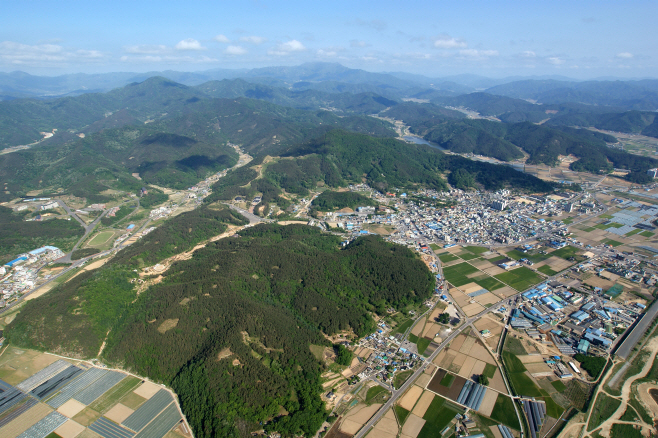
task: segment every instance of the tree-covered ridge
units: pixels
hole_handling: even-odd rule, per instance
[[[465,120],[459,122],[443,123],[421,132],[426,140],[436,143],[442,147],[457,153],[470,153],[493,157],[503,161],[510,161],[524,156],[517,146],[503,138],[505,128],[503,124],[486,120]],[[482,125],[488,125],[485,130]]]
[[[312,205],[317,211],[331,211],[346,208],[351,208],[353,209],[360,206],[376,206],[377,202],[372,199],[355,192],[348,191],[344,192],[325,191],[313,200]]]
[[[462,168],[474,175],[475,181],[486,189],[495,190],[508,186],[512,186],[523,190],[544,192],[552,189],[553,185],[523,172],[511,171],[510,167],[469,160],[458,156],[444,154],[436,149],[421,145],[412,145],[393,139],[375,138],[363,135],[334,130],[305,144],[285,151],[283,155],[289,157],[322,157],[326,171],[317,173],[318,178],[322,177],[327,185],[334,186],[341,180],[360,183],[364,180],[381,191],[393,186],[399,188],[423,186],[443,191],[446,187],[445,182],[440,175]],[[301,161],[296,160],[285,164],[289,168],[300,165]]]
[[[77,221],[56,219],[41,221],[24,221],[28,212],[15,213],[10,209],[0,205],[0,266],[13,259],[17,255],[47,245],[55,246],[65,251],[70,250],[85,232]]]
[[[374,236],[360,238],[341,250],[339,238],[307,226],[261,225],[241,231],[240,237],[222,239],[194,252],[192,258],[174,263],[163,275],[162,281],[137,295],[134,266],[141,263],[146,249],[155,243],[152,239],[134,251],[125,250],[106,266],[78,276],[44,296],[29,302],[5,332],[11,343],[83,357],[95,357],[104,339],[108,336],[102,357],[143,375],[173,385],[180,397],[183,409],[198,436],[237,436],[236,428],[257,429],[259,423],[276,416],[266,428],[283,432],[287,435],[315,432],[326,415],[320,397],[319,377],[323,366],[310,352],[310,344],[330,345],[321,334],[347,330],[363,335],[376,328],[370,312],[385,313],[389,306],[403,308],[408,304],[421,302],[432,294],[434,278],[416,254],[404,247],[388,243]],[[168,229],[169,234],[186,235],[187,229]],[[170,221],[189,223],[191,219],[178,216]],[[282,406],[288,412],[287,416],[277,417]]]

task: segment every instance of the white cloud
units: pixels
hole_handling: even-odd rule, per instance
[[[621,52],[616,55],[617,58],[627,59],[631,59],[635,56],[631,53],[627,52]]]
[[[215,42],[216,41],[222,43],[229,43],[230,41],[225,35],[221,34],[220,34],[214,37]]]
[[[317,51],[317,55],[323,57],[335,57],[337,56],[337,52],[334,50],[326,50],[320,49]]]
[[[434,40],[434,47],[441,49],[449,49],[466,48],[467,44],[462,40],[458,39],[445,35],[443,35]]]
[[[565,60],[558,57],[550,57],[546,60],[550,63],[554,65],[561,65],[565,63],[566,62]]]
[[[268,54],[272,55],[281,56],[289,55],[290,53],[297,52],[305,51],[306,47],[302,43],[297,40],[292,40],[287,42],[279,44],[274,48],[269,50]]]
[[[368,47],[371,45],[367,43],[368,42],[357,40],[351,40],[350,42],[350,46],[354,48],[361,48]]]
[[[240,41],[245,42],[252,44],[259,45],[267,41],[267,39],[263,37],[255,36],[246,36],[240,38]]]
[[[521,52],[520,56],[526,58],[532,58],[536,57],[536,53],[533,51],[525,51]]]
[[[206,48],[202,46],[201,46],[200,42],[192,38],[188,38],[188,39],[183,40],[176,44],[175,47],[176,50],[186,51],[187,50],[205,50]]]
[[[487,58],[492,57],[498,56],[498,51],[494,50],[483,50],[469,49],[459,50],[459,55],[464,58],[477,59]]]
[[[224,52],[225,54],[230,55],[243,55],[247,53],[247,52],[243,47],[234,45],[229,45]]]
[[[60,45],[54,44],[44,44],[30,45],[9,41],[0,42],[0,64],[25,65],[30,65],[35,66],[44,65],[65,64],[69,62],[96,62],[106,57],[102,52],[94,50],[88,50],[76,49],[78,50],[67,49]]]
[[[168,51],[169,49],[164,45],[134,45],[132,46],[125,46],[124,49],[125,52],[133,54],[160,54]]]
[[[125,55],[120,58],[121,62],[149,64],[155,63],[176,64],[199,64],[216,63],[220,61],[218,59],[205,56],[198,57],[187,55],[180,56],[176,55],[143,55],[129,56]]]

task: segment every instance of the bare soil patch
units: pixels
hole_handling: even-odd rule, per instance
[[[175,318],[177,319],[168,319],[163,322],[158,328],[157,331],[163,334],[169,330],[174,328],[177,326],[179,319]]]
[[[143,384],[132,392],[137,395],[146,399],[149,399],[162,388],[160,386],[146,380]]]
[[[416,438],[420,432],[424,425],[426,421],[423,419],[413,414],[410,414],[407,419],[402,429],[402,434],[408,436],[412,438]]]

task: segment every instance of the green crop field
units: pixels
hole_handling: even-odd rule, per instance
[[[101,413],[103,413],[109,409],[114,405],[125,395],[136,388],[141,381],[141,380],[136,377],[130,376],[122,380],[89,406],[89,408]]]
[[[114,231],[103,231],[99,233],[88,243],[88,245],[93,246],[97,246],[102,245],[105,243],[115,234]]]
[[[623,245],[623,243],[612,239],[606,239],[601,242],[612,246],[615,247],[622,245]]]
[[[461,263],[456,265],[451,266],[444,269],[444,273],[446,280],[456,287],[461,286],[473,281],[466,276],[479,272],[476,268],[467,263]]]
[[[455,377],[453,374],[447,373],[445,375],[440,382],[440,386],[441,385],[445,387],[450,388],[455,379]]]
[[[654,236],[654,233],[653,233],[649,231],[642,231],[644,232],[639,233],[639,235],[645,237],[649,238]]]
[[[541,282],[542,278],[536,273],[526,267],[522,267],[496,275],[495,277],[518,291],[522,291],[532,286]]]
[[[639,229],[635,229],[625,234],[626,237],[631,236],[639,233],[643,230]]]
[[[549,254],[551,255],[549,256],[554,256],[562,258],[566,260],[568,260],[570,257],[575,256],[579,249],[576,248],[568,245],[564,247],[559,249]]]
[[[494,365],[487,363],[485,366],[485,367],[482,374],[489,378],[489,379],[493,378],[497,369],[498,368]]]
[[[500,288],[504,287],[506,286],[494,278],[492,277],[487,277],[483,279],[475,279],[475,282],[482,287],[490,291],[493,291]]]
[[[516,430],[520,430],[520,429],[513,402],[509,397],[502,394],[499,394],[491,414],[492,419],[509,427]]]
[[[383,393],[388,393],[388,391],[384,388],[381,386],[377,385],[368,389],[366,397],[366,403],[370,403],[379,395]]]
[[[565,391],[566,387],[562,381],[557,380],[551,382],[552,386],[559,392],[561,392]]]
[[[417,347],[419,354],[423,354],[432,341],[429,339],[422,337],[424,338],[419,338],[419,339],[417,343]]]
[[[401,426],[405,424],[404,423],[410,413],[411,412],[400,406],[396,405],[393,407],[398,418],[398,420]]]
[[[519,260],[526,257],[526,254],[518,250],[513,250],[506,253],[507,257],[514,260]]]
[[[439,245],[432,243],[429,245],[432,250],[437,251],[441,249]]]
[[[537,268],[538,271],[547,275],[548,276],[552,276],[558,273],[556,272],[558,271],[553,270],[550,266],[546,265]]]
[[[460,257],[464,260],[471,260],[476,259],[480,257],[479,255],[467,252],[465,252],[458,257]]]
[[[393,330],[391,334],[403,333],[407,331],[406,330],[412,326],[414,321],[412,319],[408,319],[399,325]]]
[[[565,409],[560,406],[549,396],[542,397],[546,404],[547,415],[556,419],[561,416]]]
[[[441,262],[445,263],[453,261],[458,259],[458,257],[450,253],[445,253],[438,256]]]
[[[484,247],[472,246],[468,246],[464,248],[464,249],[474,254],[480,255],[484,253],[489,251],[489,249]]]
[[[428,438],[441,437],[440,432],[447,426],[457,413],[463,413],[463,410],[449,402],[445,399],[437,395],[435,395],[423,418],[427,421],[416,438]]]
[[[568,225],[574,222],[574,219],[570,217],[568,218],[562,219],[562,222],[566,225]]]

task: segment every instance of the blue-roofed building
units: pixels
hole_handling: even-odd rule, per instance
[[[590,342],[585,339],[581,339],[579,342],[577,349],[580,352],[586,355],[590,346]]]
[[[606,347],[608,347],[611,345],[612,341],[608,339],[601,336],[599,336],[593,333],[588,333],[586,332],[583,337],[588,341],[596,345],[602,345]]]
[[[15,259],[5,264],[6,266],[13,267],[13,266],[21,263],[27,260],[27,258],[28,257],[24,256]]]
[[[581,307],[581,309],[585,311],[589,311],[593,309],[595,305],[593,302],[589,302]]]
[[[588,317],[589,319],[589,314],[580,310],[577,311],[570,315],[570,317],[575,319],[581,322],[585,321]]]

